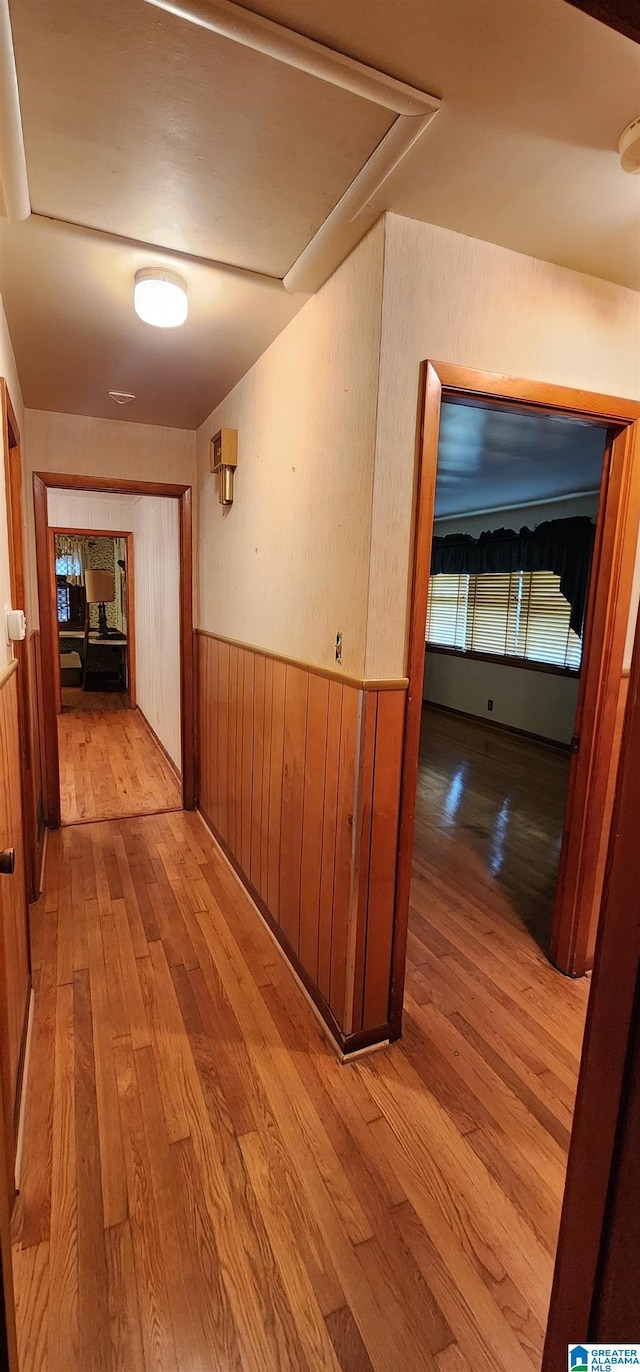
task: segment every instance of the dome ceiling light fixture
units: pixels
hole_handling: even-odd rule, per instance
[[[181,277],[169,271],[157,268],[148,268],[137,271],[135,275],[134,298],[134,307],[139,318],[149,325],[160,328],[173,328],[181,326],[186,321],[188,313],[188,297],[185,283]]]
[[[131,393],[127,393],[111,390],[108,393],[109,398],[119,405],[125,405],[135,400],[136,396]]]

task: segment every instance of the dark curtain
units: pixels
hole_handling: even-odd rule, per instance
[[[524,571],[550,571],[559,576],[561,591],[571,607],[570,626],[580,637],[583,631],[595,534],[595,526],[588,516],[554,520],[539,524],[534,530],[524,527],[518,532],[506,528],[481,533],[478,539],[462,533],[433,538],[431,574],[475,575]]]

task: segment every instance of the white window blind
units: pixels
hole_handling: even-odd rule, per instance
[[[578,670],[581,662],[581,640],[570,627],[570,607],[560,590],[559,577],[551,572],[542,571],[474,575],[476,576],[440,574],[431,577],[426,630],[427,642],[468,652],[486,653],[529,660]]]

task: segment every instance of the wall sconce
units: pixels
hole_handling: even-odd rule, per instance
[[[219,500],[222,505],[232,505],[234,496],[234,473],[237,466],[237,431],[223,427],[210,441],[210,471],[219,478]]]

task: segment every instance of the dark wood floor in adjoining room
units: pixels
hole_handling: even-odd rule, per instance
[[[513,907],[498,871],[488,872],[478,831],[486,829],[490,804],[474,762],[474,801],[458,801],[469,839],[442,824],[442,805],[456,808],[444,761],[448,744],[433,731],[423,756],[404,1037],[396,1046],[341,1066],[265,927],[197,816],[182,813],[69,827],[49,836],[45,897],[34,907],[35,1018],[20,1194],[14,1216],[14,1259],[22,1372],[379,1372],[539,1372],[587,991],[553,971]],[[489,741],[483,770],[494,777],[494,810],[500,792]],[[465,861],[475,879],[473,892],[463,889]]]

